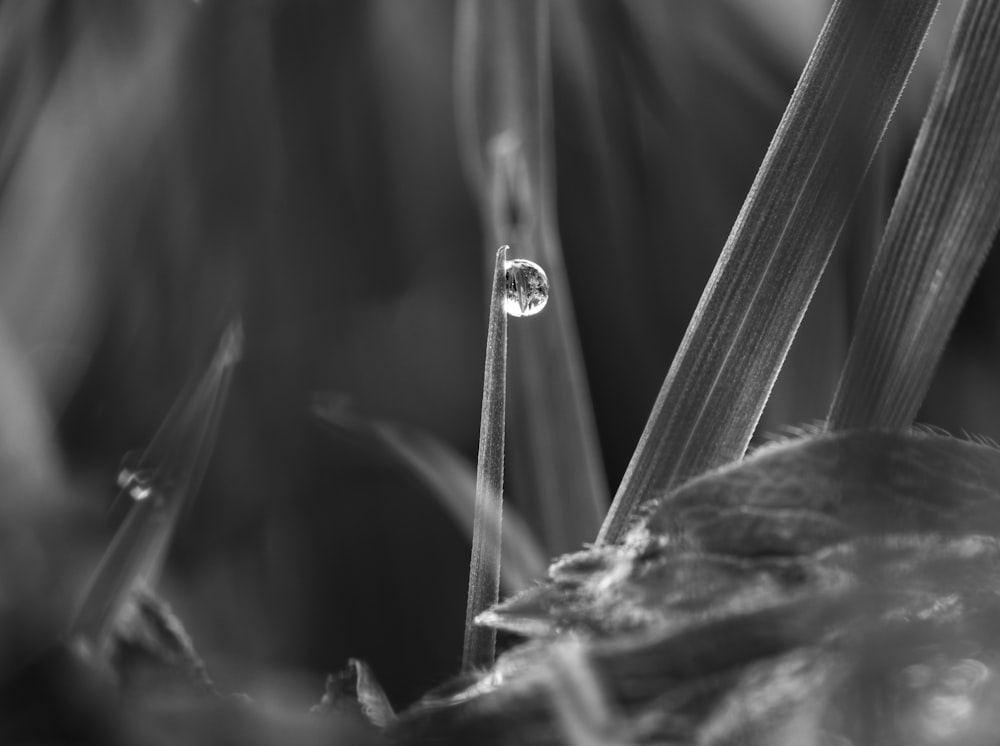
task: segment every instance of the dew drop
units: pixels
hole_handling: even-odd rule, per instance
[[[117,485],[138,503],[147,499],[152,495],[154,491],[149,474],[143,471],[127,468],[122,468],[117,475]]]
[[[506,286],[504,308],[508,315],[517,317],[530,316],[538,313],[546,306],[549,293],[549,285],[547,277],[543,269],[535,263],[524,259],[516,259],[505,262]]]

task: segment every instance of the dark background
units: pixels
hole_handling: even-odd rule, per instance
[[[485,335],[484,257],[478,219],[458,162],[452,93],[453,3],[436,0],[323,1],[1,0],[0,5],[0,303],[4,365],[18,373],[0,378],[5,491],[56,483],[77,501],[103,511],[114,496],[114,476],[124,452],[145,446],[182,387],[203,371],[228,320],[240,313],[247,337],[203,490],[179,530],[163,587],[223,688],[304,701],[318,698],[323,675],[356,656],[370,662],[396,704],[405,704],[458,669],[469,541],[420,485],[386,453],[323,428],[308,412],[314,391],[346,396],[354,413],[424,428],[475,460]],[[611,491],[620,479],[684,329],[759,164],[823,17],[823,2],[581,2],[553,3],[554,116],[560,229]],[[954,17],[956,2],[946,2],[877,162],[768,405],[761,432],[823,417],[837,381],[857,301]],[[994,259],[984,270],[921,417],[934,425],[1000,438],[996,288],[999,269]]]

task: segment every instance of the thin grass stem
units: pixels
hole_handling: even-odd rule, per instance
[[[519,436],[510,443],[511,478],[519,506],[551,555],[571,551],[593,538],[608,506],[609,496],[556,223],[550,97],[549,2],[513,3],[502,0],[462,0],[458,5],[456,68],[457,116],[463,160],[478,198],[484,227],[486,256],[491,259],[496,246],[508,244],[518,257],[539,263],[548,275],[552,295],[545,314],[526,322],[511,341],[510,419]]]
[[[494,629],[477,626],[474,620],[479,614],[497,603],[499,596],[503,489],[507,335],[507,316],[504,306],[506,294],[506,263],[507,247],[503,246],[497,251],[491,291],[476,484],[476,498],[462,665],[464,671],[491,665],[494,661],[496,634]]]

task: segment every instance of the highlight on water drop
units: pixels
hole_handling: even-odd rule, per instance
[[[137,469],[131,469],[127,467],[122,467],[117,476],[117,484],[124,491],[134,500],[138,502],[148,499],[153,493],[153,487],[148,475]]]
[[[518,317],[530,316],[539,313],[547,304],[549,293],[549,283],[544,270],[536,263],[523,259],[515,259],[505,262],[506,283],[506,293],[504,303],[504,309],[508,315]]]

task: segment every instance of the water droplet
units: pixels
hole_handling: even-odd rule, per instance
[[[122,468],[117,475],[117,482],[120,488],[126,492],[137,502],[145,500],[152,496],[154,492],[152,481],[148,472],[126,468]]]
[[[546,306],[549,293],[549,282],[543,269],[535,263],[524,259],[514,259],[505,263],[506,281],[506,295],[504,305],[505,310],[509,315],[517,317],[530,316],[538,313]]]

